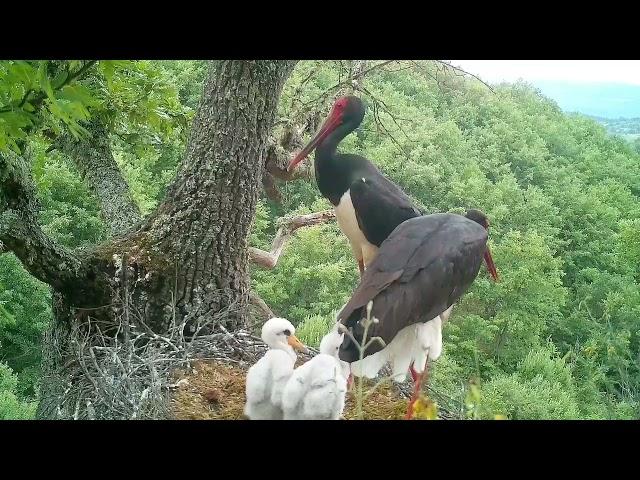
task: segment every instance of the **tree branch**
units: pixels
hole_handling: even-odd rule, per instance
[[[267,319],[272,318],[276,316],[274,313],[266,303],[254,290],[249,290],[249,300],[251,304],[257,308],[262,315]]]
[[[441,66],[443,70],[452,70],[456,76],[460,77],[464,77],[466,75],[470,76],[474,78],[485,86],[493,93],[495,93],[494,89],[487,83],[477,76],[459,67],[454,66],[450,63],[443,60],[433,60],[434,63]],[[410,60],[409,62],[415,67],[434,80],[438,85],[442,85],[442,83],[438,77],[430,72],[422,65],[416,61]]]
[[[305,106],[322,102],[333,92],[339,89],[340,87],[352,85],[354,78],[351,77],[339,82],[326,90],[320,95],[312,100],[303,104]],[[376,64],[362,71],[358,72],[358,78],[359,82],[363,78],[368,74],[377,69],[385,66],[397,60],[388,60]]]
[[[81,76],[89,70],[93,65],[97,63],[97,60],[92,60],[87,62],[75,72],[69,72],[65,80],[59,85],[54,88],[55,90],[59,90]],[[47,98],[46,92],[42,92],[32,99],[30,104],[35,108]],[[26,102],[30,94],[34,91],[29,89],[25,94],[18,106],[18,108],[22,108]],[[0,113],[8,112],[14,109],[9,105],[0,109]]]
[[[13,252],[21,261],[24,266],[33,276],[50,285],[57,290],[67,289],[76,282],[82,267],[81,261],[73,254],[46,235],[38,221],[39,204],[35,194],[35,189],[27,163],[24,158],[12,153],[0,153],[0,243],[3,249]]]
[[[448,62],[441,60],[436,60],[434,61],[442,65],[446,68],[452,69],[457,72],[464,74],[461,76],[468,75],[474,78],[484,85],[493,93],[495,93],[492,87],[480,78],[474,74],[467,71],[459,67],[455,66]]]
[[[252,262],[266,268],[271,269],[275,267],[286,243],[295,231],[300,228],[325,223],[335,218],[335,214],[332,209],[319,212],[281,219],[281,225],[273,242],[271,251],[267,252],[253,247],[249,247],[249,255]]]
[[[59,137],[55,144],[75,165],[85,181],[101,203],[101,213],[105,222],[109,225],[112,236],[118,236],[132,229],[142,218],[139,208],[131,196],[129,186],[123,176],[113,156],[109,143],[107,130],[99,120],[95,118],[85,127],[91,132],[91,137],[75,140],[69,133]]]

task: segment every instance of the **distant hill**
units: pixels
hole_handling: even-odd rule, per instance
[[[589,116],[592,118],[602,124],[606,128],[609,133],[622,136],[630,140],[633,140],[640,137],[640,118],[621,118],[613,119],[594,116]]]
[[[640,117],[640,85],[619,84],[611,83],[575,83],[552,81],[537,81],[532,82],[544,95],[553,99],[566,112],[577,112],[601,119],[613,120],[626,119],[636,122]],[[639,129],[628,133],[640,133]]]

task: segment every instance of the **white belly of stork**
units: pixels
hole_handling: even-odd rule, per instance
[[[424,371],[428,360],[437,360],[442,352],[442,324],[449,316],[453,305],[442,314],[427,322],[422,322],[410,325],[399,331],[390,343],[383,349],[359,361],[351,363],[351,372],[354,376],[371,378],[375,378],[379,372],[386,364],[390,363],[392,371],[392,379],[397,382],[402,382],[406,380],[409,369],[412,364],[415,371],[420,374]]]
[[[334,209],[338,226],[348,239],[352,249],[353,253],[357,260],[363,261],[365,267],[371,263],[376,256],[379,248],[369,242],[359,227],[349,190],[342,195],[339,203]]]

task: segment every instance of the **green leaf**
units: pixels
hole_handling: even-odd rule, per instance
[[[56,90],[60,88],[62,86],[69,76],[69,71],[65,70],[62,70],[62,71],[58,73],[51,83],[52,87]]]
[[[37,72],[32,65],[25,61],[13,61],[7,65],[7,69],[13,78],[14,79],[9,78],[8,80],[16,80],[22,83],[25,91],[33,87],[37,76]]]
[[[99,68],[106,80],[108,88],[111,88],[112,84],[113,77],[115,69],[114,61],[106,61],[102,60],[104,61],[99,61]]]
[[[96,106],[99,102],[85,86],[78,84],[67,85],[62,88],[58,94],[58,98],[64,99],[87,107]]]
[[[0,326],[15,325],[15,317],[5,308],[3,304],[0,303]]]
[[[47,71],[47,66],[48,62],[43,60],[40,64],[38,71],[38,78],[41,89],[46,93],[50,100],[54,100],[54,92],[49,79]]]

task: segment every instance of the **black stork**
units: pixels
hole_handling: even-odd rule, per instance
[[[347,96],[337,99],[329,115],[317,133],[296,157],[288,164],[288,171],[292,170],[315,149],[315,174],[318,187],[323,196],[329,200],[334,207],[339,228],[347,237],[357,260],[361,276],[366,266],[373,261],[380,246],[396,227],[406,220],[422,214],[408,196],[396,185],[388,179],[367,159],[358,155],[337,152],[337,148],[342,139],[358,127],[365,116],[365,106],[359,98],[354,96]]]
[[[411,417],[413,405],[419,394],[421,373],[425,370],[430,348],[441,349],[440,327],[434,325],[468,289],[478,274],[483,258],[493,279],[498,281],[498,275],[487,243],[489,223],[487,217],[479,210],[469,210],[465,216],[453,214],[434,214],[410,219],[401,224],[381,245],[377,256],[365,271],[359,284],[350,299],[338,315],[338,320],[351,330],[355,340],[362,346],[364,328],[360,320],[366,317],[367,304],[372,301],[371,317],[379,319],[368,328],[366,341],[376,336],[382,338],[386,346],[374,342],[366,349],[361,362],[359,348],[347,335],[340,349],[339,359],[350,363],[352,372],[360,376],[374,377],[387,362],[391,362],[395,380],[400,374],[403,379],[410,369],[414,382],[414,393],[408,407],[407,418]]]

